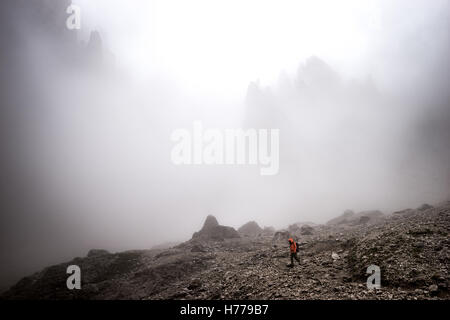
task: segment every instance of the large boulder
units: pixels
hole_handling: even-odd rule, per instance
[[[217,220],[213,215],[208,215],[203,226],[201,230],[193,234],[192,239],[213,240],[221,240],[233,238],[239,238],[240,236],[238,232],[234,228],[226,226],[219,225]]]
[[[254,221],[250,221],[239,228],[238,231],[241,234],[247,236],[257,236],[263,232],[263,229]]]

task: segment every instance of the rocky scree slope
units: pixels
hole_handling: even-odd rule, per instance
[[[287,239],[274,240],[271,235],[260,235],[256,237],[237,237],[230,228],[219,237],[208,231],[219,226],[216,219],[210,216],[201,231],[190,240],[170,249],[130,251],[112,254],[104,251],[95,251],[83,258],[76,258],[69,262],[49,267],[20,281],[3,295],[1,299],[449,299],[449,260],[450,202],[434,208],[408,209],[385,217],[374,225],[347,223],[314,226],[313,231],[296,239],[302,244],[300,254],[301,264],[291,268],[285,267],[289,261]],[[82,271],[82,290],[68,290],[66,286],[66,267],[71,264],[79,265]],[[381,268],[381,290],[369,291],[366,286],[366,269],[373,263]]]

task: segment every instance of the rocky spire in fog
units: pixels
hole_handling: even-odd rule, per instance
[[[228,226],[224,226],[220,225],[215,217],[211,215],[208,215],[201,230],[193,234],[193,239],[214,240],[223,240],[229,238],[239,238],[240,236],[238,232],[233,228]]]
[[[216,218],[212,215],[208,215],[206,219],[202,228],[202,230],[210,229],[210,228],[218,226],[219,224]]]

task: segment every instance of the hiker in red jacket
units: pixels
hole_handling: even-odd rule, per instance
[[[287,266],[289,267],[293,267],[294,265],[293,260],[295,259],[300,265],[300,260],[297,255],[298,249],[297,243],[291,238],[289,238],[290,252],[290,254],[291,264]]]

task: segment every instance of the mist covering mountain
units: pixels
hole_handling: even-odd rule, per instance
[[[121,55],[110,48],[114,38],[113,31],[87,20],[81,31],[69,31],[65,26],[67,1],[35,0],[3,0],[0,5],[2,49],[0,53],[1,74],[0,145],[1,149],[0,266],[0,287],[5,289],[24,277],[45,267],[83,256],[94,247],[117,253],[76,259],[95,269],[99,264],[106,273],[86,281],[93,284],[88,298],[128,297],[147,298],[171,297],[181,286],[168,287],[166,292],[138,290],[130,283],[129,290],[100,296],[101,286],[123,281],[130,270],[145,278],[150,273],[162,281],[166,279],[160,265],[169,264],[179,271],[179,281],[194,281],[180,270],[205,271],[213,284],[217,284],[211,265],[232,272],[225,277],[238,277],[235,266],[252,261],[278,261],[272,272],[282,270],[285,248],[271,249],[273,229],[265,233],[266,239],[244,242],[237,229],[250,220],[261,226],[274,226],[278,231],[297,221],[310,221],[322,226],[309,225],[299,236],[316,237],[318,244],[310,243],[306,254],[322,253],[325,265],[309,256],[313,269],[331,275],[327,268],[334,265],[330,251],[349,256],[339,261],[339,277],[361,278],[360,269],[347,271],[348,258],[365,255],[357,247],[350,249],[351,238],[363,242],[388,232],[387,224],[377,230],[367,226],[383,224],[384,218],[374,211],[387,213],[448,200],[450,187],[450,121],[448,13],[436,4],[411,17],[411,26],[397,23],[406,10],[403,2],[396,7],[383,2],[385,28],[367,62],[374,72],[360,77],[349,77],[338,62],[315,55],[299,60],[296,70],[280,71],[279,78],[269,83],[252,78],[232,103],[208,94],[193,96],[173,77],[157,68],[145,70],[145,77],[137,77],[121,63]],[[280,128],[280,170],[278,175],[269,178],[260,176],[256,167],[177,167],[170,162],[171,132],[179,127],[188,128],[199,118],[210,128]],[[217,244],[196,244],[197,253],[190,253],[192,233],[201,229],[202,219],[211,213],[222,223],[216,226],[228,240]],[[424,247],[449,249],[445,239],[446,208],[433,210],[430,219],[419,212],[420,218],[445,223],[430,233],[435,242]],[[446,294],[448,260],[443,260],[432,267],[444,269],[435,280],[425,279],[413,287],[427,291],[431,284],[439,285],[439,295]],[[328,244],[328,231],[349,224],[360,231],[336,244]],[[166,242],[186,243],[190,245],[162,251],[141,251]],[[342,223],[326,223],[350,207],[356,213]],[[244,291],[252,297],[269,298],[232,287],[224,297],[233,297]],[[394,226],[403,232],[414,227],[408,222],[402,225],[395,220]],[[29,284],[26,279],[11,292],[26,292]],[[195,284],[182,297],[200,297]],[[57,271],[55,282],[61,277],[64,264],[43,272]],[[210,292],[213,285],[203,293],[208,298],[221,297]],[[423,260],[417,260],[419,272],[427,266]],[[393,287],[407,283],[393,277]],[[229,270],[222,266],[225,260],[233,266]],[[199,231],[209,240],[211,233]],[[284,277],[292,275],[283,268]]]

